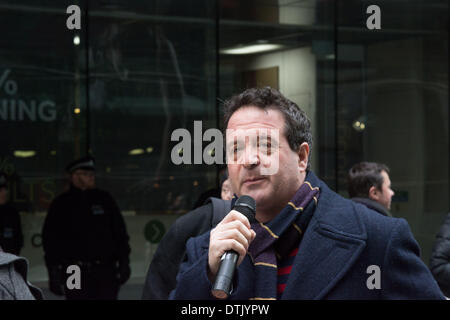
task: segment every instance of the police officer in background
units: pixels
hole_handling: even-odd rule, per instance
[[[44,224],[42,233],[46,264],[48,269],[50,290],[57,295],[65,295],[68,300],[81,299],[85,300],[96,299],[105,299],[110,300],[117,299],[119,287],[129,279],[131,273],[129,263],[130,248],[128,243],[129,239],[124,220],[116,203],[109,193],[95,187],[95,163],[93,157],[86,157],[75,161],[68,165],[66,169],[70,176],[70,186],[69,190],[56,197],[51,204]],[[81,289],[68,287],[66,281],[74,272],[66,273],[69,265],[77,265],[80,269]]]
[[[24,243],[20,217],[19,213],[8,201],[8,191],[7,178],[4,173],[0,172],[0,246],[4,252],[10,253],[15,255],[19,255]]]

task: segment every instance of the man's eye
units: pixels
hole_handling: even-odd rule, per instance
[[[259,147],[261,148],[259,149],[266,151],[270,151],[270,150],[272,146],[270,142],[262,142]]]
[[[241,147],[236,145],[237,146],[234,146],[232,150],[233,150],[233,153],[237,153],[241,151],[243,149]]]
[[[239,151],[238,147],[236,146],[231,146],[228,150],[230,151],[228,151],[230,155],[231,156],[236,157]]]

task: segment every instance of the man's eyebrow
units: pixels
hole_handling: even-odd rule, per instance
[[[234,147],[234,146],[238,145],[238,141],[236,139],[232,139],[232,141],[227,141],[225,145],[226,148]]]

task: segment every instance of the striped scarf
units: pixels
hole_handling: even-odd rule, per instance
[[[255,295],[252,299],[268,299],[273,300],[277,299],[277,281],[278,261],[284,261],[298,248],[304,232],[316,208],[319,195],[318,180],[310,171],[306,177],[304,182],[298,190],[292,199],[280,213],[276,217],[266,224],[260,223],[252,224],[252,228],[256,232],[256,236],[249,248],[248,252],[254,265],[254,271],[256,276],[255,287]]]

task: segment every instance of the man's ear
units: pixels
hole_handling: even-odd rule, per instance
[[[307,142],[303,142],[300,146],[298,150],[299,160],[299,164],[300,172],[305,172],[308,164],[309,156],[309,146]]]
[[[368,197],[373,200],[376,201],[378,201],[379,197],[379,191],[375,186],[371,186],[373,187],[370,187]]]

